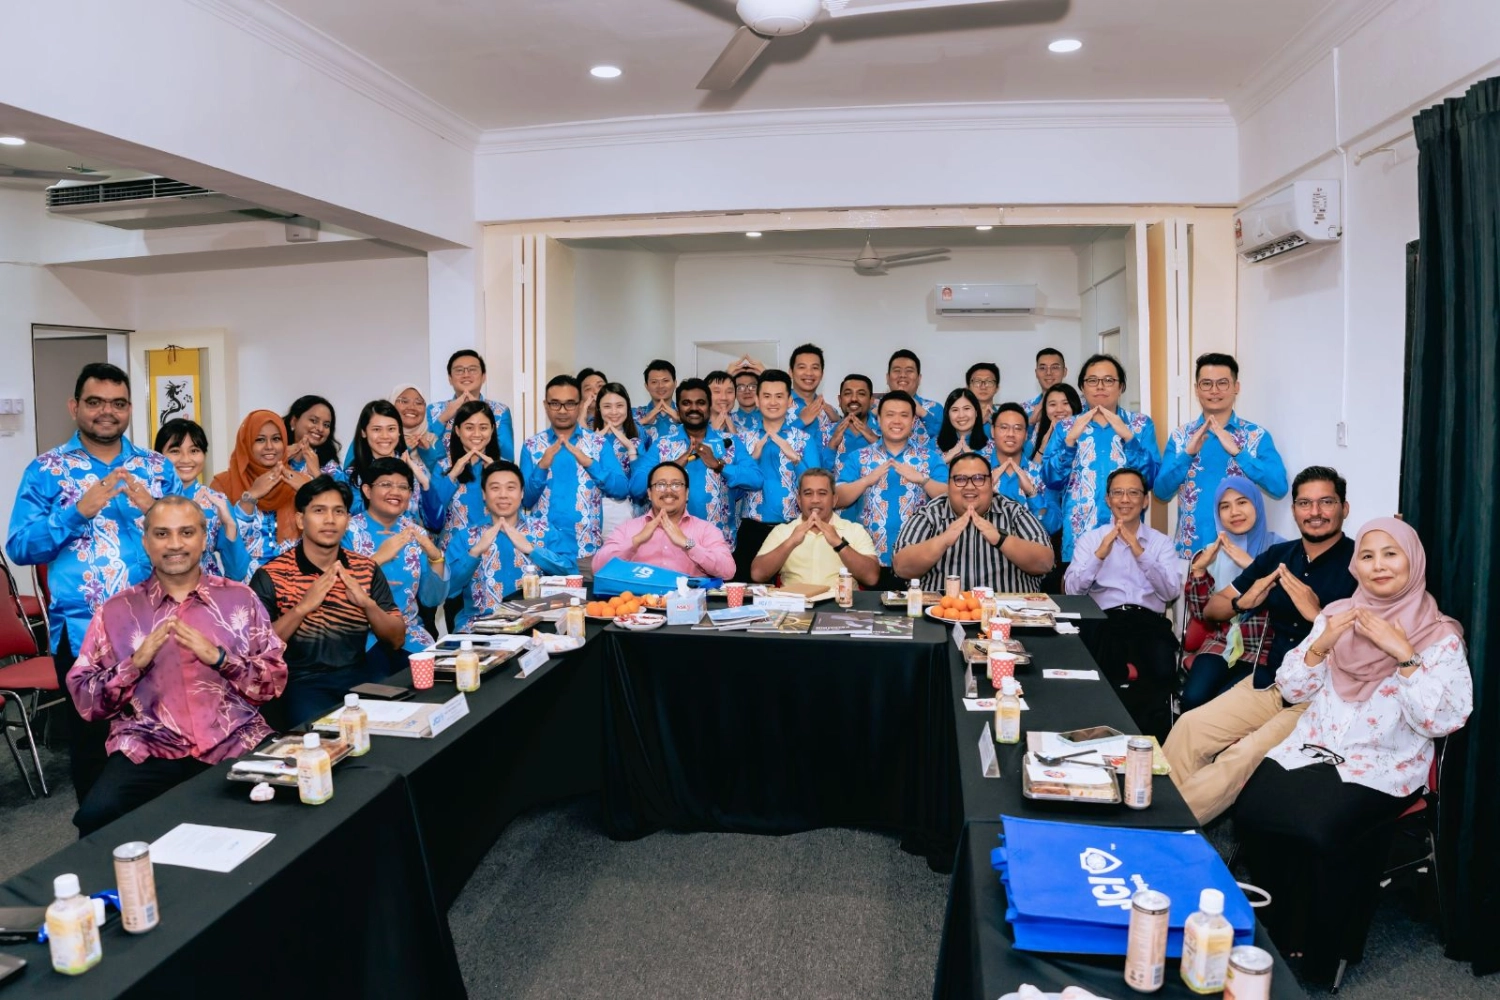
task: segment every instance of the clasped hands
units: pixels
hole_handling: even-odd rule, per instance
[[[1321,609],[1321,603],[1312,589],[1301,580],[1283,564],[1278,564],[1275,570],[1258,580],[1243,594],[1237,599],[1238,607],[1242,610],[1252,609],[1262,604],[1274,585],[1281,587],[1301,615],[1308,621],[1314,621]]]
[[[1070,446],[1076,445],[1084,430],[1092,423],[1108,424],[1124,441],[1132,441],[1134,434],[1130,428],[1119,416],[1115,410],[1096,405],[1097,406],[1076,415],[1064,441]]]
[[[117,496],[123,493],[142,514],[149,509],[156,499],[142,480],[121,466],[113,470],[86,489],[74,506],[83,517],[90,519],[96,516]]]
[[[950,547],[957,542],[967,528],[971,526],[978,530],[983,538],[993,545],[1001,540],[1001,533],[989,519],[986,512],[981,512],[975,504],[968,504],[963,514],[956,518],[943,533],[946,545]]]
[[[807,536],[815,531],[822,535],[831,545],[836,546],[842,542],[842,537],[830,522],[822,519],[817,512],[813,511],[802,518],[792,530],[791,539],[794,545],[800,545]]]
[[[1138,538],[1140,521],[1122,521],[1116,520],[1109,531],[1104,536],[1095,553],[1095,557],[1103,561],[1111,551],[1116,541],[1123,541],[1137,558],[1143,554],[1144,548]]]
[[[138,671],[145,671],[149,669],[162,648],[169,639],[173,640],[204,664],[210,666],[217,665],[221,652],[220,647],[211,641],[202,633],[178,618],[174,614],[167,617],[143,638],[131,657],[131,663]]]
[[[774,443],[793,464],[800,462],[802,456],[795,448],[778,433],[768,433],[760,437],[751,452],[752,458],[758,461],[767,442]]]
[[[1342,612],[1327,617],[1325,630],[1313,644],[1324,650],[1330,650],[1340,637],[1351,628],[1371,642],[1399,663],[1413,659],[1416,654],[1402,625],[1386,621],[1367,608],[1352,607]]]
[[[1194,456],[1198,455],[1208,435],[1212,433],[1230,456],[1236,456],[1241,450],[1233,435],[1226,430],[1214,416],[1206,416],[1201,426],[1189,438],[1185,449],[1187,454]]]
[[[688,544],[688,538],[678,525],[671,518],[654,511],[646,515],[643,526],[632,539],[632,546],[638,548],[646,542],[658,531],[664,533],[672,543],[681,548]]]

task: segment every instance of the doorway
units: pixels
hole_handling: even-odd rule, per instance
[[[77,377],[83,366],[92,363],[110,362],[128,373],[128,331],[33,324],[32,329],[36,443],[38,454],[66,443],[76,431],[76,426],[68,411],[66,402],[73,398]]]

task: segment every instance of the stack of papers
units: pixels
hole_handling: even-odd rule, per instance
[[[691,627],[696,630],[708,630],[723,631],[747,629],[754,625],[763,625],[772,621],[772,613],[758,606],[742,606],[737,608],[723,608],[707,612],[700,624]]]
[[[431,738],[468,713],[467,699],[461,691],[453,698],[441,704],[385,701],[362,698],[360,704],[368,716],[369,734],[410,738]],[[313,728],[320,731],[339,732],[338,715],[342,712],[341,708],[313,722]]]

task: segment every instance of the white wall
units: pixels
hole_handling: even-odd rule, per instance
[[[602,369],[611,380],[623,383],[630,392],[633,403],[646,400],[641,374],[646,362],[661,356],[677,363],[675,343],[675,254],[625,250],[574,249],[574,357],[578,366]]]
[[[1353,155],[1409,132],[1411,113],[1496,71],[1500,63],[1492,40],[1500,36],[1500,6],[1486,0],[1398,0],[1242,124],[1241,149],[1246,202],[1292,179],[1335,178],[1343,181],[1344,238],[1339,246],[1304,252],[1258,265],[1240,264],[1238,354],[1242,367],[1241,411],[1272,429],[1292,475],[1307,464],[1334,465],[1349,481],[1352,526],[1396,511],[1399,490],[1405,339],[1405,244],[1418,236],[1416,153],[1411,138],[1398,140],[1395,154],[1380,153],[1354,164]],[[1291,530],[1289,511],[1284,503],[1275,514],[1279,531]],[[1337,444],[1338,422],[1347,427],[1347,446]]]
[[[680,374],[692,371],[695,341],[778,339],[780,347],[774,364],[785,367],[790,349],[811,340],[825,350],[825,394],[836,396],[839,380],[850,371],[870,375],[877,391],[884,391],[886,362],[892,351],[904,347],[916,351],[923,361],[922,394],[941,400],[962,383],[967,366],[979,360],[996,361],[1003,373],[999,400],[1028,398],[1035,394],[1034,354],[1045,345],[1063,349],[1071,365],[1083,356],[1077,285],[1077,255],[1072,248],[955,249],[946,262],[892,268],[886,276],[861,276],[848,266],[793,265],[745,254],[682,255],[676,267],[676,360]],[[931,310],[935,285],[961,282],[1034,283],[1040,286],[1046,315],[1013,317],[937,318]]]
[[[325,396],[335,405],[340,442],[347,445],[360,409],[369,399],[386,397],[394,383],[410,379],[421,383],[428,368],[428,265],[423,258],[396,259],[147,276],[136,279],[136,328],[146,333],[223,327],[229,331],[235,355],[232,377],[237,387],[239,415],[259,407],[283,413],[294,398],[309,392]],[[224,467],[225,455],[209,458],[215,472]]]

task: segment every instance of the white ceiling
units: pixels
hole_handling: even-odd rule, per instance
[[[821,20],[804,34],[775,40],[732,93],[712,94],[694,88],[739,24],[732,0],[275,0],[282,7],[482,129],[692,112],[961,102],[1144,99],[1227,99],[1325,8],[1352,0],[1020,0]],[[1081,52],[1056,56],[1045,45],[1058,37],[1076,37],[1085,43]],[[587,71],[599,62],[619,65],[625,74],[616,80],[595,80]]]
[[[814,252],[832,257],[852,257],[861,250],[867,235],[879,254],[942,246],[956,248],[1082,246],[1103,237],[1124,235],[1125,227],[1079,226],[1001,226],[982,232],[970,227],[891,228],[871,231],[853,230],[765,231],[760,238],[748,238],[741,232],[619,238],[591,238],[562,240],[567,245],[583,249],[640,250],[663,253],[720,253],[745,252],[759,255]]]
[[[29,141],[25,146],[0,145],[0,165],[32,170],[67,172],[79,180],[121,180],[144,176],[141,172],[116,168],[77,155],[63,150]],[[12,188],[19,187],[43,189],[57,182],[55,179],[28,179],[0,177],[0,186]],[[83,167],[95,172],[77,171],[75,167]]]

